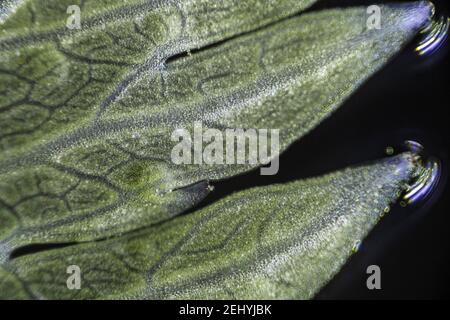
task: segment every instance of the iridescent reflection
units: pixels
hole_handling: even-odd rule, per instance
[[[439,180],[441,173],[441,166],[439,160],[431,158],[426,163],[420,170],[419,176],[415,182],[408,189],[405,194],[401,203],[401,205],[405,206],[422,200],[428,197],[432,192],[436,186]]]
[[[441,17],[433,21],[427,28],[422,31],[423,34],[425,34],[425,37],[418,45],[415,50],[420,55],[429,55],[437,51],[444,43],[447,37],[449,29],[449,18],[441,16]]]

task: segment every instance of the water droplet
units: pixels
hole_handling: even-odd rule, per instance
[[[432,21],[421,33],[425,35],[423,39],[418,45],[415,50],[419,55],[429,55],[435,52],[442,46],[446,39],[449,31],[450,19],[446,17],[442,16]]]
[[[354,243],[353,247],[352,248],[352,253],[356,253],[357,252],[361,249],[362,243],[362,241],[360,240],[356,240]]]
[[[422,153],[423,149],[424,149],[422,145],[418,142],[410,140],[408,140],[404,142],[404,144],[408,151],[409,151],[415,154],[419,154]]]
[[[406,206],[415,203],[424,199],[428,197],[432,192],[438,183],[441,173],[441,165],[440,161],[434,158],[430,158],[424,165],[422,165],[417,176],[414,183],[407,189],[400,203],[401,206]]]
[[[405,207],[407,206],[425,199],[431,195],[439,181],[441,174],[441,162],[437,159],[430,156],[427,160],[424,155],[424,147],[418,141],[408,140],[404,142],[403,146],[398,146],[395,150],[396,153],[408,151],[413,154],[413,157],[417,167],[414,179],[404,186],[406,190],[398,192],[396,196],[400,198],[400,206]],[[385,213],[389,212],[390,208],[387,206]]]
[[[389,146],[387,147],[386,147],[385,151],[386,155],[390,155],[389,156],[394,154],[394,148],[390,146]]]
[[[387,205],[381,213],[380,213],[379,217],[380,219],[384,217],[386,214],[390,212],[390,207],[388,206]]]

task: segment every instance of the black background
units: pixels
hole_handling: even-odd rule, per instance
[[[317,295],[316,299],[433,299],[450,297],[450,237],[449,186],[447,177],[449,154],[449,124],[448,110],[450,106],[449,67],[449,41],[438,51],[428,57],[421,57],[414,52],[419,40],[415,40],[381,71],[374,76],[333,115],[300,141],[291,146],[280,158],[280,172],[275,176],[260,176],[258,170],[214,184],[217,188],[200,206],[205,206],[233,192],[255,186],[288,181],[324,174],[347,166],[384,157],[386,146],[401,146],[404,140],[416,140],[425,147],[425,156],[432,155],[442,162],[442,175],[438,186],[430,198],[416,205],[405,208],[396,205],[364,241],[360,250],[354,254],[338,275]],[[374,263],[381,268],[381,290],[368,290],[366,286],[366,267]],[[371,5],[371,1],[330,1],[324,0],[310,10],[318,10],[328,7],[359,5]],[[448,0],[434,1],[437,13],[449,15],[450,4]]]

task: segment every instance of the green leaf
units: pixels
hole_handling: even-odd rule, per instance
[[[295,13],[312,4],[315,0],[281,0],[271,3],[260,0],[241,1],[233,0],[220,1],[220,5],[213,1],[198,0],[192,1],[90,0],[31,0],[22,2],[0,25],[0,65],[2,86],[10,90],[0,99],[3,120],[0,133],[2,157],[28,152],[31,145],[35,146],[52,137],[61,135],[61,131],[73,129],[90,123],[95,116],[109,105],[137,76],[158,71],[169,56],[210,44],[259,27]],[[69,29],[66,24],[68,19],[67,8],[72,5],[79,5],[81,14],[81,29]],[[26,116],[31,117],[24,123],[18,122]]]
[[[0,274],[0,296],[59,299],[102,298],[187,298],[191,299],[234,298],[241,299],[310,298],[337,272],[351,254],[354,244],[365,236],[396,199],[408,181],[418,173],[417,158],[408,152],[397,156],[357,167],[353,167],[320,177],[278,185],[260,187],[233,194],[212,205],[188,215],[181,216],[153,227],[112,239],[67,247],[16,258],[5,264]],[[66,283],[68,276],[66,270],[69,265],[79,265],[82,277],[80,290],[69,290]]]
[[[123,115],[119,121],[101,121],[100,115],[139,78],[145,75],[160,73],[165,61],[169,56],[245,32],[298,12],[315,1],[309,0],[284,0],[271,3],[259,0],[246,1],[226,0],[219,4],[209,1],[71,1],[22,1],[0,26],[0,165],[0,216],[3,222],[0,226],[1,258],[17,246],[39,242],[88,240],[105,237],[167,219],[198,202],[209,190],[203,177],[184,178],[174,192],[175,179],[187,171],[170,163],[170,129],[175,123],[149,123],[138,128],[140,121]],[[67,7],[77,3],[81,6],[82,30],[71,30],[66,27]],[[151,88],[146,88],[136,94],[154,96]],[[143,139],[135,140],[136,135],[142,135]]]
[[[338,9],[294,15],[315,2],[306,0],[250,1],[226,0],[217,3],[205,0],[179,1],[83,1],[29,0],[13,2],[14,11],[2,6],[0,20],[0,292],[8,297],[98,297],[223,297],[227,296],[250,297],[241,280],[250,276],[236,273],[239,266],[254,267],[287,253],[289,241],[296,241],[286,228],[286,243],[283,248],[275,228],[269,232],[258,255],[249,247],[252,235],[237,236],[231,247],[207,260],[190,261],[189,254],[208,256],[210,251],[205,244],[216,241],[212,234],[232,235],[239,230],[251,232],[245,217],[265,218],[264,212],[284,201],[290,202],[295,209],[285,214],[308,219],[290,227],[305,237],[314,234],[318,218],[340,215],[342,208],[369,217],[380,211],[373,201],[356,203],[367,172],[379,177],[390,193],[379,192],[373,199],[387,205],[412,175],[413,160],[407,155],[375,165],[372,170],[349,171],[347,185],[315,180],[245,192],[209,208],[188,216],[174,217],[203,199],[210,190],[207,181],[233,176],[254,168],[256,164],[232,165],[176,165],[171,160],[171,133],[178,128],[191,129],[196,121],[202,121],[205,128],[271,128],[280,130],[281,151],[315,127],[402,48],[431,17],[432,9],[428,1],[381,7],[383,17],[381,30],[367,30],[367,8]],[[312,264],[298,264],[299,276],[283,264],[273,276],[304,287],[297,292],[277,288],[276,297],[309,297],[335,272],[347,256],[340,250],[335,256],[326,249],[332,238],[322,241],[313,262],[320,265],[320,270],[311,270]],[[90,242],[10,260],[12,250],[32,244],[83,242]],[[72,292],[65,287],[66,263],[77,262],[87,272],[83,281],[88,285],[82,292]],[[338,234],[342,251],[350,239],[368,231],[374,222],[368,218],[366,223],[354,218],[352,230],[343,229]],[[67,6],[78,3],[82,9],[81,31],[66,28]],[[270,297],[268,291],[273,284],[265,273],[255,273],[252,286],[261,288],[261,297]],[[318,199],[307,191],[321,181],[326,185],[328,192]],[[267,196],[267,204],[260,208],[252,192],[273,192],[277,197]],[[197,237],[186,254],[173,254],[191,235]],[[296,265],[298,257],[309,258],[303,254],[292,254],[288,264]],[[203,224],[217,217],[218,224],[213,228]],[[340,187],[346,196],[336,205]],[[305,238],[296,244],[302,246],[308,243]],[[341,227],[335,220],[330,226]],[[307,284],[307,273],[313,282]],[[326,262],[337,258],[335,264]]]
[[[251,169],[256,165],[175,165],[169,157],[175,144],[169,137],[175,128],[192,128],[194,121],[202,121],[206,128],[280,128],[281,150],[308,132],[334,111],[361,83],[386,63],[409,40],[431,15],[431,5],[423,2],[394,6],[382,6],[383,26],[381,30],[368,30],[366,8],[337,9],[310,13],[283,20],[253,32],[249,30],[303,9],[313,1],[277,1],[268,6],[266,1],[229,1],[223,2],[224,8],[216,8],[211,1],[173,1],[138,4],[131,1],[110,2],[106,5],[96,1],[85,1],[82,12],[86,12],[87,21],[80,31],[68,30],[62,25],[67,15],[60,10],[67,2],[42,1],[26,1],[0,25],[3,31],[0,40],[0,91],[5,92],[0,99],[0,149],[0,218],[0,256],[4,259],[14,248],[35,243],[85,241],[112,236],[169,219],[202,199],[210,191],[205,181],[232,176]],[[217,41],[246,30],[245,34],[187,56],[165,62],[169,56],[187,49]],[[44,24],[47,15],[55,19]]]

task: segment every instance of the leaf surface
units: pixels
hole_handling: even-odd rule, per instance
[[[240,212],[233,230],[247,230],[246,218],[258,204],[252,192],[242,194],[242,201],[233,198],[222,208],[217,205],[185,217],[173,217],[202,200],[210,192],[209,180],[226,178],[255,168],[258,164],[228,165],[176,165],[170,159],[175,142],[170,139],[173,131],[180,128],[191,130],[195,122],[201,121],[205,127],[224,131],[228,128],[264,128],[280,130],[281,152],[315,127],[341,105],[361,84],[389,61],[432,16],[432,6],[427,2],[382,6],[383,29],[368,30],[366,8],[333,9],[293,16],[315,1],[282,0],[274,2],[225,0],[218,4],[204,0],[180,1],[81,1],[82,29],[72,30],[66,27],[67,7],[77,1],[49,1],[29,0],[8,2],[9,6],[2,6],[0,20],[0,163],[0,286],[11,287],[0,292],[37,297],[62,297],[78,293],[80,298],[97,297],[248,297],[238,277],[249,278],[250,272],[236,274],[235,268],[257,268],[261,262],[287,252],[277,241],[275,230],[257,256],[247,245],[255,238],[251,235],[237,237],[235,245],[214,257],[219,264],[200,259],[194,269],[183,269],[180,258],[175,258],[173,267],[161,267],[182,237],[199,231],[198,237],[206,239],[214,230],[233,238],[232,224],[219,223],[216,228],[202,227],[204,217]],[[286,200],[299,207],[288,214],[318,219],[323,215],[336,216],[333,194],[311,207],[294,196],[283,198],[283,192],[289,193],[290,187],[283,186],[277,197],[268,197],[267,208]],[[78,260],[87,271],[92,286],[81,293],[60,291],[64,274],[56,271],[66,259]],[[375,199],[386,204],[395,199],[402,183],[410,178],[413,164],[410,156],[404,156],[393,170],[402,174],[394,180],[389,169],[379,179],[393,179],[388,189],[392,192]],[[33,244],[94,241],[12,260],[8,257],[14,249]],[[331,269],[312,277],[315,282],[294,294],[290,290],[273,293],[275,297],[309,297],[332,275]],[[264,272],[254,274],[254,286],[262,286],[261,297],[269,297],[271,283]],[[305,238],[318,227],[312,219],[298,226]],[[348,197],[355,196],[362,175],[348,186]],[[305,280],[311,266],[305,264],[304,275],[292,275],[294,285]],[[191,244],[194,255],[203,252],[203,239]],[[108,279],[115,285],[106,285],[98,272],[113,272]],[[334,271],[347,256],[339,252]],[[367,233],[373,223],[368,220],[360,229]],[[44,257],[61,252],[61,256],[53,262]],[[230,269],[222,274],[214,268],[228,265]],[[349,241],[352,232],[342,231],[342,239]],[[315,262],[332,258],[318,253]],[[277,268],[280,278],[290,272]],[[347,201],[347,210],[360,210]],[[307,181],[304,188],[313,188],[314,182]],[[224,292],[236,284],[238,291]],[[240,211],[240,202],[250,207]],[[183,284],[193,286],[191,291],[184,289]],[[271,186],[259,192],[272,192]]]
[[[51,14],[56,20],[48,25],[38,21],[60,6],[50,6],[54,1],[24,1],[11,16],[0,25],[4,32],[0,40],[0,91],[4,92],[0,100],[0,146],[2,150],[0,160],[0,256],[6,257],[15,247],[35,243],[85,241],[107,237],[150,225],[170,218],[201,200],[209,191],[206,180],[229,177],[253,168],[256,164],[234,165],[175,165],[170,157],[174,144],[170,134],[177,128],[192,129],[194,121],[202,121],[206,128],[272,128],[280,130],[281,151],[316,126],[336,109],[360,84],[388,61],[431,16],[431,6],[425,2],[382,7],[383,29],[367,30],[365,8],[336,9],[310,13],[287,19],[188,56],[164,62],[169,55],[195,45],[200,45],[251,29],[306,7],[311,1],[281,1],[266,7],[259,1],[250,1],[257,9],[229,0],[229,8],[210,8],[210,1],[114,2],[107,6],[86,0],[84,11],[91,15],[84,29],[73,31],[58,28],[65,13]],[[209,12],[203,24],[197,10]],[[26,12],[35,12],[32,22]],[[36,28],[30,29],[29,23],[36,23]],[[100,27],[100,21],[107,23],[105,28]],[[141,33],[146,31],[152,42]],[[184,45],[181,38],[190,40]]]
[[[1,271],[0,295],[23,297],[58,299],[103,298],[137,298],[156,299],[166,298],[203,299],[255,299],[310,298],[336,273],[350,255],[356,242],[364,237],[397,198],[407,184],[417,173],[418,166],[416,156],[405,152],[397,156],[356,167],[349,168],[320,177],[278,185],[260,187],[233,194],[214,204],[191,214],[178,217],[147,229],[104,241],[81,244],[20,257],[8,262]],[[66,270],[72,264],[80,267],[82,277],[80,290],[69,290],[66,283],[68,276]]]

